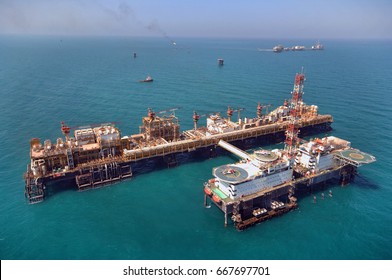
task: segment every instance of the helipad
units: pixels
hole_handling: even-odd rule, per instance
[[[354,164],[358,166],[363,164],[367,164],[376,161],[375,157],[371,155],[355,149],[350,148],[350,149],[340,151],[336,151],[335,154],[340,158]]]
[[[256,157],[258,159],[265,162],[270,162],[274,161],[278,159],[278,155],[275,153],[271,151],[265,150],[258,150],[254,152],[254,154]]]
[[[236,183],[240,182],[244,180],[248,177],[248,172],[244,169],[237,166],[229,165],[223,165],[225,166],[220,166],[215,169],[214,170],[213,175],[220,179],[220,180],[225,181],[231,183]]]

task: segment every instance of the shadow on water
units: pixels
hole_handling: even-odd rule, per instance
[[[122,179],[125,180],[130,180],[135,176],[139,176],[144,174],[176,167],[183,164],[198,162],[202,162],[215,157],[225,154],[226,150],[218,150],[214,148],[213,149],[207,148],[209,149],[201,149],[197,151],[193,151],[186,153],[181,153],[141,160],[132,164],[133,177]],[[63,179],[50,182],[45,185],[45,200],[62,193],[70,191],[78,191],[74,176]],[[113,182],[95,186],[94,188],[88,188],[81,191],[83,192],[106,187],[120,182],[118,180]]]
[[[298,202],[312,195],[313,195],[325,192],[326,197],[329,193],[333,194],[332,190],[341,187],[341,183],[340,185],[338,179],[330,179],[325,182],[319,183],[311,186],[307,186],[303,185],[298,186],[295,192],[295,196],[298,200]]]
[[[372,181],[366,177],[362,175],[358,174],[357,174],[354,179],[355,186],[360,188],[367,189],[377,190],[380,189],[380,186]]]
[[[301,186],[295,190],[295,195],[299,202],[313,195],[313,196],[321,194],[325,194],[326,197],[330,194],[333,195],[334,189],[336,189],[347,186],[350,187],[358,188],[375,190],[380,189],[379,185],[374,183],[364,176],[357,174],[354,179],[354,180],[347,184],[342,186],[340,182],[337,178],[331,179],[325,182],[316,184],[311,186]]]
[[[62,181],[57,181],[53,183],[48,183],[50,184],[45,185],[45,200],[49,199],[51,197],[64,192],[73,191],[77,191],[77,187],[75,183],[71,183],[74,181],[68,180],[64,180]]]

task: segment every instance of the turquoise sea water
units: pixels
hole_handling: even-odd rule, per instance
[[[257,51],[257,48],[270,48],[278,43],[289,46],[299,44],[309,46],[315,42],[302,41],[179,39],[176,46],[164,38],[93,37],[89,38],[0,36],[0,93],[1,97],[0,140],[0,259],[392,259],[392,147],[392,82],[392,43],[385,41],[324,41],[325,51],[284,52],[279,54]],[[233,157],[226,156],[187,163],[171,169],[162,169],[96,190],[81,192],[68,188],[61,188],[39,205],[28,205],[24,198],[23,174],[29,161],[29,140],[33,137],[55,140],[61,136],[60,120],[72,126],[117,121],[123,135],[138,133],[138,127],[149,106],[158,111],[176,107],[182,130],[192,129],[192,114],[195,109],[200,113],[225,112],[228,106],[247,108],[241,116],[254,116],[259,101],[276,107],[289,97],[295,75],[303,65],[307,77],[304,99],[306,103],[318,105],[321,113],[332,114],[335,120],[331,134],[352,141],[352,146],[377,156],[377,162],[359,169],[360,175],[348,186],[329,185],[334,197],[321,200],[321,191],[301,198],[297,210],[241,232],[223,225],[223,214],[215,207],[204,209],[202,184],[211,177],[211,167],[235,161]],[[149,73],[154,79],[154,83],[140,83]],[[217,58],[224,58],[225,66],[218,67]],[[320,198],[314,205],[313,194]]]

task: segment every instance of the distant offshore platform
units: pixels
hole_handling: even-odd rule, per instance
[[[324,50],[324,46],[318,41],[317,43],[309,48],[304,47],[306,46],[301,45],[297,45],[290,47],[284,47],[283,45],[279,45],[281,44],[275,46],[271,49],[264,49],[258,48],[259,51],[272,51],[276,53],[279,53],[285,51],[295,51],[314,50]]]

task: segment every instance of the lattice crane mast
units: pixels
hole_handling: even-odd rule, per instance
[[[287,151],[290,157],[295,157],[296,150],[300,143],[300,139],[298,137],[299,131],[297,122],[300,116],[300,107],[302,103],[303,90],[305,78],[305,75],[302,73],[297,73],[295,77],[294,86],[292,93],[292,97],[289,109],[290,114],[289,117],[290,122],[286,130],[285,150]]]

